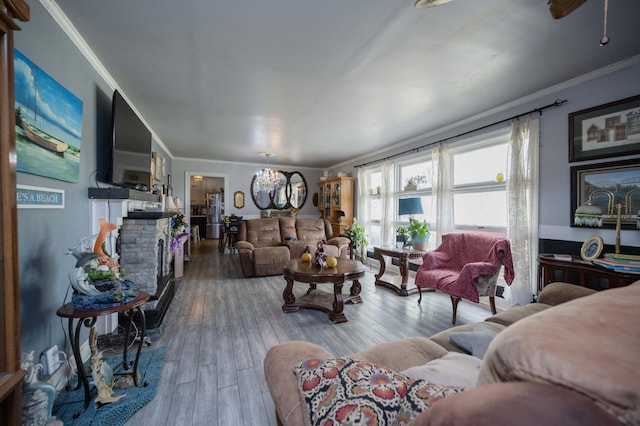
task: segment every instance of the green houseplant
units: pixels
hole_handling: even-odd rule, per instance
[[[396,247],[398,248],[402,248],[406,246],[409,241],[409,230],[407,226],[403,225],[399,225],[396,229]]]
[[[406,180],[406,184],[404,188],[406,190],[416,190],[418,185],[418,184],[427,182],[427,177],[424,175],[418,175],[410,177]]]
[[[364,227],[358,223],[355,217],[352,225],[348,225],[342,235],[343,236],[348,238],[351,240],[351,244],[352,250],[354,250],[356,254],[356,258],[358,258],[364,263],[366,259],[366,251],[365,251],[368,246],[368,242],[366,233]]]
[[[417,250],[426,250],[428,242],[429,236],[428,224],[427,224],[426,220],[420,221],[411,217],[408,227],[409,232],[411,235],[411,239],[413,248]]]

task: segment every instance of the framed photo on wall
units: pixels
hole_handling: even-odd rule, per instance
[[[621,206],[621,225],[623,229],[635,229],[640,209],[640,162],[636,159],[571,167],[571,226],[576,226],[573,222],[574,214],[578,207],[583,205],[589,201],[600,208],[603,215],[602,220],[603,228],[615,229],[617,217],[617,204]]]
[[[569,114],[569,162],[636,154],[640,153],[640,95],[616,101]]]
[[[163,180],[165,173],[165,161],[164,157],[157,152],[152,152],[152,174],[155,180]]]
[[[244,193],[241,191],[236,191],[234,194],[234,207],[240,209],[244,207]]]

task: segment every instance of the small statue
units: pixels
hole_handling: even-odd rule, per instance
[[[98,407],[102,405],[118,401],[126,395],[113,396],[113,388],[115,383],[115,379],[112,367],[102,359],[102,352],[98,351],[97,342],[97,333],[94,326],[90,331],[89,341],[91,352],[91,360],[90,360],[93,383],[96,387],[98,391],[98,395],[96,398],[96,403]]]
[[[326,267],[326,261],[328,256],[325,250],[324,245],[327,243],[323,240],[321,240],[317,242],[317,247],[315,255],[315,259],[319,266],[322,268]]]
[[[54,386],[46,382],[42,382],[38,380],[39,374],[43,367],[41,363],[35,363],[34,351],[29,351],[24,356],[21,364],[21,368],[27,371],[23,385],[23,425],[35,425],[62,426],[62,423],[53,416],[52,412],[56,394],[56,390]]]

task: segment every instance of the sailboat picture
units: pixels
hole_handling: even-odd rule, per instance
[[[69,182],[78,182],[79,174],[82,122],[82,101],[27,58],[15,48],[14,52],[15,62],[15,108],[16,132],[17,171],[38,175]]]

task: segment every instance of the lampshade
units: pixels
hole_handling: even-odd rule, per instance
[[[398,206],[398,215],[409,215],[422,214],[423,212],[421,200],[420,198],[400,198]]]
[[[574,223],[576,226],[603,227],[602,218],[603,214],[601,209],[596,205],[592,204],[591,200],[588,200],[586,203],[578,207],[575,212],[574,217]]]
[[[166,204],[166,211],[173,211],[177,210],[176,206],[174,202],[173,197],[169,196],[167,196],[165,200]]]

